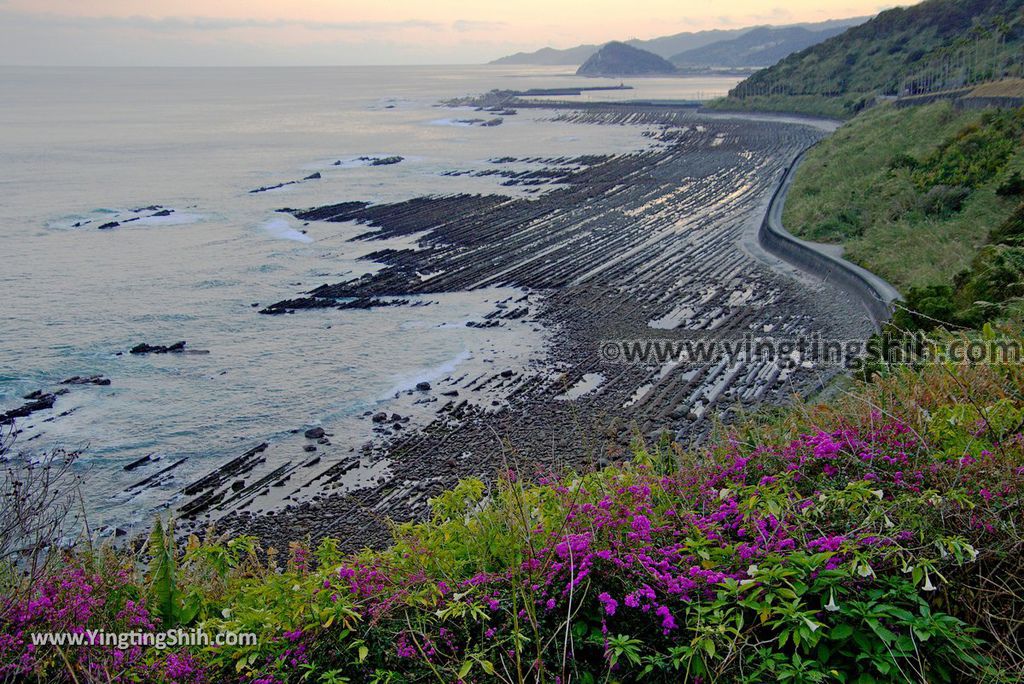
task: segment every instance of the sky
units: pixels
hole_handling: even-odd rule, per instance
[[[480,64],[512,52],[636,38],[650,38],[683,32],[766,24],[784,24],[871,15],[899,3],[868,0],[728,0],[722,3],[699,0],[373,0],[0,0],[0,65],[169,66],[437,64]]]

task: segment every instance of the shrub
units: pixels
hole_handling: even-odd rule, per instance
[[[914,157],[904,152],[897,152],[892,158],[889,163],[889,170],[906,169],[913,170],[919,166],[918,160]]]
[[[1018,169],[1008,176],[996,189],[996,194],[1005,197],[1016,196],[1024,194],[1024,177]]]
[[[919,330],[931,330],[941,325],[955,324],[958,309],[953,298],[954,292],[952,286],[946,285],[927,286],[910,288],[903,303],[897,307],[891,322],[892,327],[898,330],[914,331]]]
[[[430,520],[397,526],[392,548],[343,557],[329,539],[314,550],[296,542],[282,567],[250,538],[191,540],[183,551],[169,552],[155,533],[148,582],[125,553],[74,554],[2,624],[0,655],[6,671],[39,680],[237,681],[403,682],[574,681],[959,681],[999,675],[998,664],[1022,658],[1014,630],[1022,605],[1012,583],[1019,581],[1024,407],[1024,370],[1001,366],[898,369],[833,406],[803,407],[768,423],[756,420],[723,430],[699,453],[636,447],[633,461],[597,472],[565,473],[530,484],[509,473],[490,486],[470,479],[433,500]],[[25,646],[29,630],[161,628],[175,622],[260,635],[258,645],[154,650],[80,649],[65,662],[54,650]],[[175,592],[158,578],[174,575]]]
[[[1020,244],[1024,238],[1024,203],[1020,203],[1016,208],[1012,214],[988,235],[991,243]]]
[[[925,215],[947,218],[959,211],[972,192],[969,188],[962,186],[937,185],[930,188],[920,199],[920,209]]]
[[[924,160],[914,173],[915,181],[922,190],[938,185],[961,186],[977,188],[998,176],[1020,144],[1021,135],[1024,130],[1024,108],[1017,110],[1003,110],[987,111],[980,122],[967,125],[953,138],[944,142]]]

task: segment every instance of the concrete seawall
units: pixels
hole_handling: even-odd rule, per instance
[[[891,317],[894,302],[902,298],[898,291],[885,280],[861,267],[829,253],[824,246],[796,238],[785,229],[782,223],[782,213],[785,199],[798,167],[806,153],[805,149],[793,159],[785,171],[773,194],[758,233],[758,243],[768,252],[822,279],[836,284],[860,300],[877,331]]]

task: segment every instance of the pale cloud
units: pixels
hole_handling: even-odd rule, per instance
[[[139,15],[117,16],[90,16],[4,11],[0,14],[6,21],[47,25],[53,27],[79,28],[88,29],[127,27],[159,32],[226,31],[251,28],[270,29],[293,27],[316,31],[391,31],[409,29],[443,30],[446,26],[438,22],[416,19],[389,21],[312,21],[281,18],[268,20],[260,19],[222,17],[182,16],[149,17]],[[466,30],[465,28],[452,26],[456,30]],[[455,22],[467,25],[472,22]]]
[[[508,23],[503,21],[489,21],[467,20],[459,19],[452,22],[451,26],[455,31],[462,32],[491,31],[497,31],[508,27]]]
[[[874,14],[879,0],[789,0],[784,6],[777,0],[732,0],[713,6],[702,0],[635,0],[624,5],[620,0],[506,0],[500,1],[418,0],[298,0],[282,3],[277,0],[127,0],[0,0],[0,64],[174,65],[482,63],[511,52],[535,50],[547,46],[562,48],[633,37],[652,38],[681,32],[767,24],[784,24]]]

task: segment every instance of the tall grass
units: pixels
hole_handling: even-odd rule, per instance
[[[812,149],[799,169],[785,204],[783,222],[792,233],[811,240],[842,243],[849,259],[881,275],[905,292],[909,287],[950,283],[956,274],[967,268],[991,231],[1008,217],[1020,200],[995,193],[1005,172],[975,188],[964,188],[961,206],[950,210],[929,203],[937,193],[922,189],[913,169],[966,129],[983,123],[985,114],[977,111],[957,111],[948,102],[901,109],[885,105],[862,114]],[[1024,167],[1024,147],[1018,146],[1007,163],[1006,172]]]

